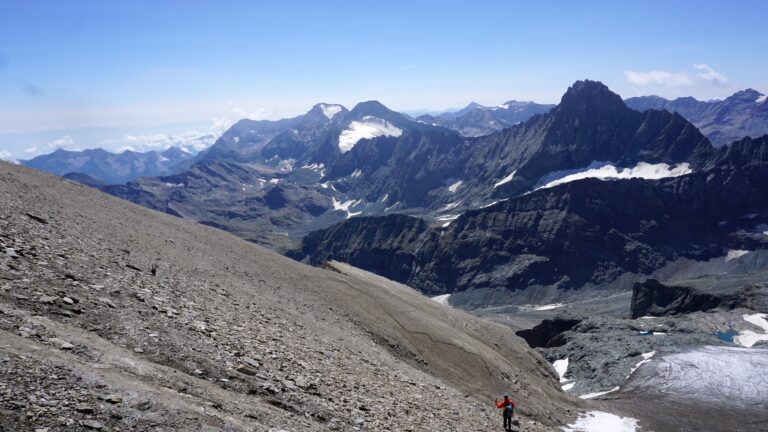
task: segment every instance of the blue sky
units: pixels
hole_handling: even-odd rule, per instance
[[[238,117],[279,118],[306,112],[316,101],[342,103],[351,108],[358,101],[376,99],[397,110],[440,109],[463,106],[473,100],[483,104],[497,104],[510,99],[556,102],[572,81],[588,78],[602,81],[624,97],[646,94],[674,97],[691,95],[701,99],[721,98],[748,86],[768,94],[768,31],[765,24],[768,2],[662,1],[519,2],[513,1],[216,1],[28,1],[0,0],[0,157],[25,158],[59,147],[151,148],[198,134],[218,133]]]

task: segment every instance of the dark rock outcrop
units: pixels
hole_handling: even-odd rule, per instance
[[[563,345],[568,342],[561,334],[572,329],[582,321],[580,319],[570,318],[563,318],[559,317],[552,319],[547,319],[531,329],[521,330],[515,333],[521,337],[533,348],[549,348],[558,347]]]
[[[634,284],[633,291],[631,313],[632,318],[637,318],[645,316],[660,316],[711,310],[722,305],[732,310],[736,303],[734,297],[723,297],[698,291],[690,287],[663,284],[653,278],[644,282]]]
[[[633,290],[631,309],[632,319],[644,316],[661,316],[685,314],[695,312],[706,312],[717,308],[725,310],[744,308],[762,312],[768,312],[768,285],[765,281],[768,276],[768,272],[761,272],[742,274],[716,275],[695,279],[683,281],[664,283],[651,279],[635,284]]]

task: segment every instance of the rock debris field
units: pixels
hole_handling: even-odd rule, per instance
[[[443,431],[482,431],[499,429],[501,417],[491,402],[505,390],[518,401],[522,431],[554,430],[576,418],[581,402],[561,393],[554,369],[511,330],[436,303],[406,287],[341,264],[329,264],[325,270],[302,265],[218,230],[144,209],[74,183],[10,164],[0,163],[0,431],[174,431],[308,431],[312,430]]]

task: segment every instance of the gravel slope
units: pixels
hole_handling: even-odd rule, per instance
[[[434,430],[479,431],[499,428],[500,416],[490,402],[505,389],[519,402],[523,430],[549,430],[572,419],[579,404],[561,392],[553,368],[508,329],[438,304],[405,287],[341,264],[325,270],[302,265],[221,231],[151,211],[66,180],[0,162],[0,364],[0,430],[194,430]]]

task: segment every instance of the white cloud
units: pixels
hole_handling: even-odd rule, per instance
[[[226,117],[212,119],[211,125],[208,131],[189,130],[173,134],[162,133],[146,134],[126,134],[120,138],[104,140],[100,144],[110,148],[116,148],[118,152],[129,151],[143,152],[155,150],[161,151],[173,146],[184,150],[191,153],[197,153],[209,147],[233,124],[232,120]]]
[[[234,124],[234,121],[227,117],[223,117],[219,118],[215,118],[212,120],[211,131],[214,135],[219,136],[222,134]]]
[[[211,133],[204,133],[193,130],[189,130],[176,134],[167,134],[163,133],[134,135],[130,134],[126,134],[122,138],[103,141],[103,144],[117,145],[117,151],[122,152],[127,150],[141,152],[156,150],[164,150],[173,146],[178,147],[193,153],[198,152],[208,147],[214,143],[218,136]]]
[[[653,85],[659,86],[672,87],[693,85],[693,81],[690,75],[686,72],[653,71],[647,72],[638,72],[625,69],[624,74],[627,80],[633,85],[639,87],[645,87]]]
[[[673,87],[690,86],[698,84],[709,84],[722,87],[728,84],[728,78],[724,75],[717,72],[704,63],[692,65],[696,72],[682,71],[675,72],[659,70],[654,70],[647,72],[641,72],[629,70],[624,71],[625,78],[635,87],[648,87],[652,86],[663,87]]]
[[[728,78],[724,75],[719,73],[714,70],[708,65],[703,63],[701,64],[695,64],[694,67],[701,72],[698,75],[698,77],[705,81],[709,82],[717,86],[725,86],[728,82]]]
[[[71,136],[65,135],[64,137],[57,139],[47,143],[47,147],[50,149],[68,148],[74,145],[74,141]]]
[[[260,108],[255,111],[249,111],[242,108],[235,106],[231,101],[227,101],[231,112],[235,115],[237,119],[264,120],[275,114],[274,112],[263,108]]]
[[[0,150],[0,160],[2,160],[13,163],[14,163],[18,162],[13,158],[11,153],[5,150]]]
[[[38,152],[38,148],[37,146],[33,146],[24,150],[24,153],[30,155],[35,154]]]

